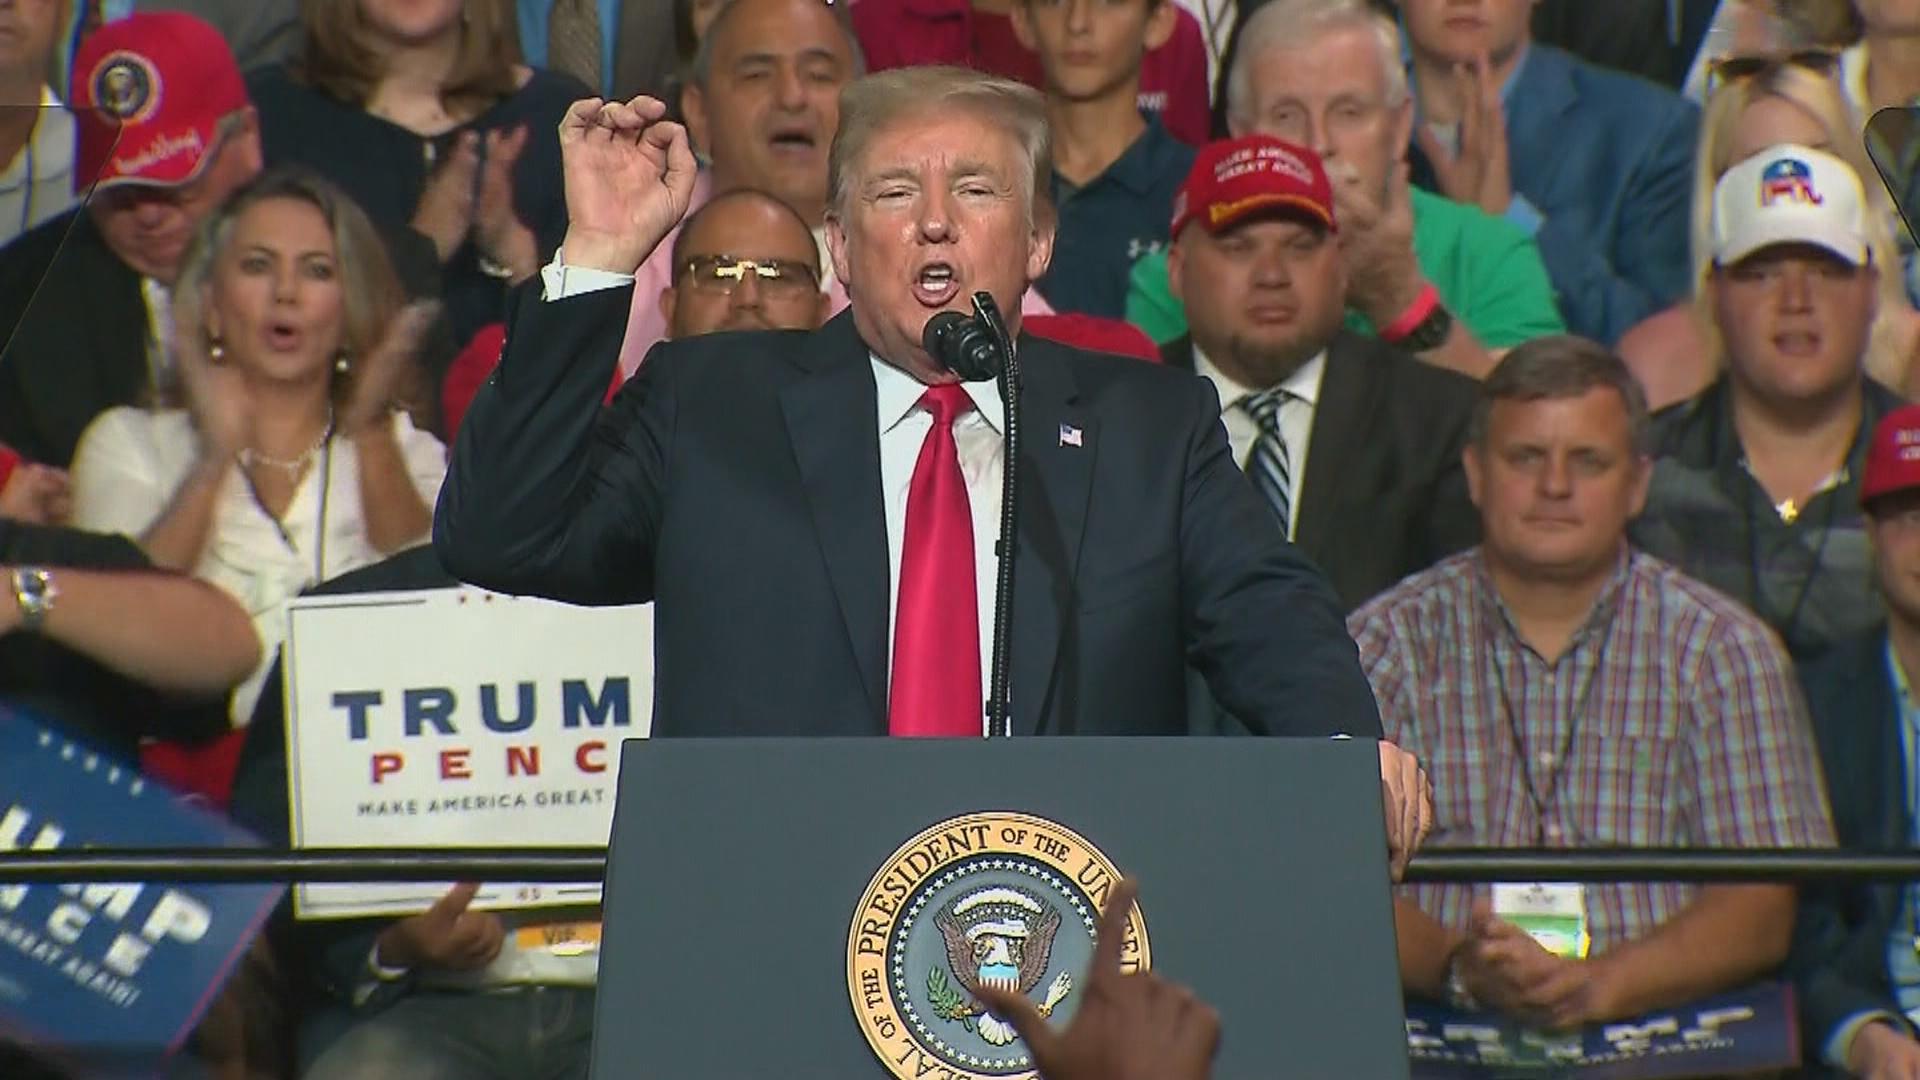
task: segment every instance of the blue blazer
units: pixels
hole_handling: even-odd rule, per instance
[[[1844,850],[1895,851],[1910,847],[1911,824],[1906,795],[1906,758],[1897,727],[1902,721],[1885,661],[1886,639],[1884,629],[1838,644],[1801,672],[1824,770],[1838,843]],[[1904,891],[1898,884],[1818,884],[1802,889],[1792,959],[1802,1017],[1805,1051],[1810,1062],[1824,1052],[1825,1045],[1845,1019],[1864,1011],[1881,1010],[1900,1016],[1887,964],[1887,941],[1900,911]]]
[[[1505,105],[1513,187],[1541,216],[1535,238],[1570,331],[1611,345],[1640,321],[1691,293],[1689,244],[1694,155],[1700,123],[1699,108],[1673,92],[1643,79],[1596,66],[1558,49],[1535,43],[1530,48]],[[1416,148],[1413,152],[1414,182],[1440,191],[1430,164]]]

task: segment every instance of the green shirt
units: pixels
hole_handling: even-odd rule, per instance
[[[1423,274],[1433,283],[1447,307],[1488,348],[1505,349],[1538,337],[1565,332],[1549,277],[1533,240],[1514,224],[1416,187],[1409,191],[1414,224],[1413,246]],[[1164,250],[1141,257],[1131,270],[1125,317],[1160,344],[1188,333],[1184,309],[1171,293]],[[1349,309],[1345,324],[1357,333],[1373,336],[1374,328],[1365,316]]]

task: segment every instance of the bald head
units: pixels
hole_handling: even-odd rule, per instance
[[[659,304],[673,340],[724,330],[777,329],[810,329],[819,325],[826,313],[827,298],[820,288],[821,265],[818,245],[810,228],[789,206],[762,191],[738,190],[714,197],[686,222],[674,244],[674,284],[662,293]],[[773,269],[767,271],[744,266],[743,262]]]

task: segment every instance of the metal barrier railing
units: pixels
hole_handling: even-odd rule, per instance
[[[284,851],[252,849],[86,849],[0,853],[0,884],[130,882],[171,883],[305,882],[420,882],[449,881],[576,882],[604,880],[605,848],[343,849]],[[1742,882],[1829,880],[1870,881],[1920,881],[1920,851],[1870,852],[1811,849],[1690,850],[1686,849],[1456,849],[1424,853],[1411,862],[1406,880],[1421,882],[1527,881],[1608,882],[1637,881]]]

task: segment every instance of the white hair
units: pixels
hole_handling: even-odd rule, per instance
[[[1253,126],[1255,105],[1252,99],[1252,67],[1260,55],[1274,46],[1305,50],[1332,32],[1359,27],[1373,31],[1379,42],[1379,56],[1388,107],[1397,106],[1408,98],[1408,86],[1399,29],[1392,19],[1370,6],[1367,0],[1267,0],[1242,24],[1227,82],[1227,113],[1234,126],[1241,129]]]

